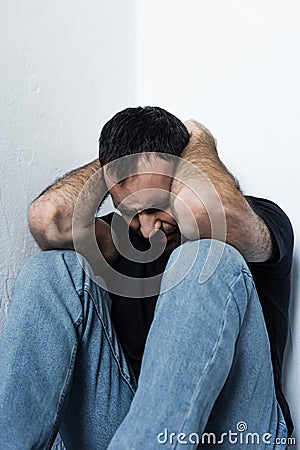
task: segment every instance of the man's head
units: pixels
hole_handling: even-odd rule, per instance
[[[130,226],[145,237],[149,238],[152,232],[159,229],[165,233],[167,247],[174,247],[174,240],[177,244],[180,234],[176,223],[171,214],[170,205],[170,190],[175,167],[173,155],[179,157],[189,141],[190,136],[184,124],[177,118],[160,107],[146,107],[128,108],[118,113],[103,127],[99,141],[99,161],[104,168],[105,178],[114,203]]]
[[[180,120],[170,113],[161,108],[147,106],[145,107],[126,108],[112,117],[103,127],[99,140],[99,159],[102,166],[117,160],[122,157],[135,154],[154,152],[160,152],[162,157],[168,159],[168,155],[180,156],[183,150],[189,142],[189,134],[185,126]],[[124,166],[124,159],[117,175],[121,175],[120,171]],[[111,165],[111,169],[118,166],[116,162],[116,165]],[[129,169],[135,169],[135,166]]]

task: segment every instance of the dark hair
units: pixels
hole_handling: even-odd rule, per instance
[[[155,152],[159,152],[166,155],[165,159],[168,159],[168,155],[172,155],[179,156],[188,143],[190,137],[186,127],[178,118],[160,107],[155,107],[147,106],[145,107],[136,107],[126,108],[112,117],[103,127],[99,140],[99,159],[102,166],[117,159],[122,157],[140,153]],[[121,172],[116,164],[112,171]],[[131,170],[136,168],[132,166],[132,158],[131,158]],[[124,170],[124,158],[122,164]],[[164,158],[161,154],[160,157]]]

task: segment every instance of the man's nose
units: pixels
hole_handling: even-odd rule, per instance
[[[151,234],[154,230],[156,230],[160,229],[161,225],[161,221],[158,219],[153,215],[141,212],[139,215],[140,229],[140,231],[145,238],[149,238]]]

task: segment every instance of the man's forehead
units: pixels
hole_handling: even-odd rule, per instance
[[[125,207],[133,206],[137,209],[149,208],[161,203],[165,204],[169,200],[172,181],[172,177],[159,174],[143,174],[135,175],[126,179],[123,183],[113,186],[110,191],[115,204],[123,203]]]
[[[122,191],[127,192],[135,192],[140,190],[149,189],[159,189],[170,190],[173,178],[169,175],[167,175],[156,173],[141,173],[143,174],[136,175],[129,177],[122,182],[119,186]]]
[[[165,159],[154,153],[141,153],[137,155],[131,155],[133,158],[129,160],[126,158],[121,158],[108,164],[103,167],[106,180],[108,185],[119,183],[124,179],[130,178],[132,179],[141,174],[151,174],[153,175],[160,174],[168,176],[173,176],[176,164],[176,162],[172,159]],[[122,173],[122,178],[118,178],[118,168],[127,167]]]
[[[174,163],[155,156],[149,157],[142,157],[137,167],[137,173],[125,179],[120,183],[110,186],[110,193],[115,205],[120,205],[124,208],[135,209],[155,208],[168,203],[170,196],[171,185],[173,180],[174,168]]]
[[[121,195],[128,195],[139,190],[155,188],[158,189],[170,190],[173,178],[174,170],[174,165],[167,161],[160,159],[157,161],[144,161],[145,164],[137,168],[137,173],[126,178],[119,183],[113,183],[111,178],[110,181],[111,186],[109,186],[111,193],[118,192],[123,194]]]
[[[136,211],[140,211],[148,209],[164,209],[168,208],[170,199],[170,191],[159,189],[151,189],[147,190],[143,190],[135,192],[128,196],[123,198],[122,197],[116,198],[114,203],[117,205],[120,205],[120,209],[132,210]]]
[[[134,202],[140,201],[147,203],[156,200],[160,200],[163,198],[169,197],[172,181],[172,177],[158,174],[139,174],[141,175],[136,175],[127,179],[122,183],[111,188],[110,192],[114,200],[119,201]]]
[[[175,163],[174,159],[165,159],[153,153],[149,155],[141,153],[138,159],[137,166],[137,173],[151,172],[157,174],[161,173],[169,176],[173,174]]]

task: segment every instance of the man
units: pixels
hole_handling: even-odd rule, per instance
[[[127,108],[116,115],[103,127],[99,142],[99,159],[68,174],[43,192],[29,208],[29,220],[31,232],[43,250],[26,264],[16,280],[7,322],[1,338],[0,399],[0,448],[17,450],[50,448],[59,430],[67,449],[94,450],[131,450],[167,448],[237,448],[286,449],[283,440],[292,429],[289,410],[281,389],[281,367],[286,340],[293,236],[289,220],[280,208],[270,201],[243,195],[236,181],[219,159],[214,139],[208,130],[195,121],[182,122],[159,107]],[[96,211],[108,191],[118,212],[95,218]]]

